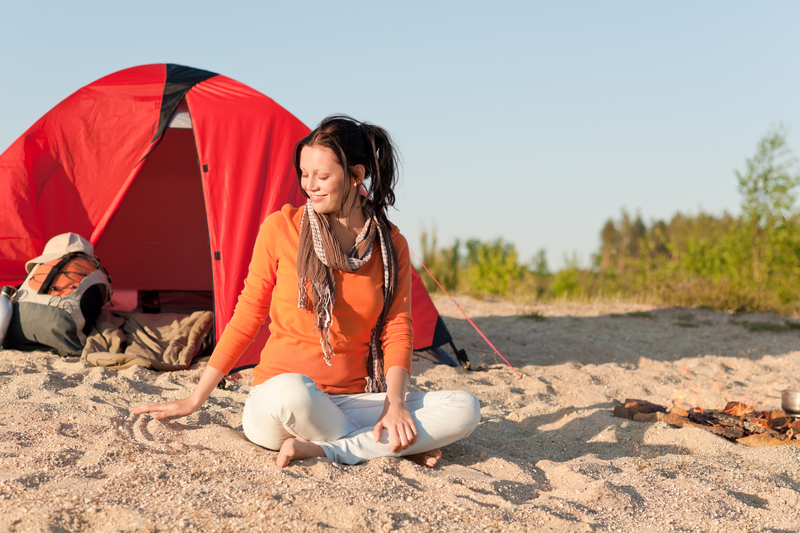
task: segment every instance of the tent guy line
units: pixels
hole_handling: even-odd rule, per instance
[[[491,347],[497,355],[499,355],[508,366],[513,370],[517,377],[521,379],[522,375],[516,370],[483,333],[466,314],[455,299],[450,296],[449,294],[420,259],[414,251],[409,248],[411,253],[423,267],[425,270],[444,293],[450,299],[472,326]]]

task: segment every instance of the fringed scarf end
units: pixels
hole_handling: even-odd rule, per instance
[[[298,309],[302,309],[308,312],[307,303],[307,295],[306,280],[299,277],[298,282],[298,298],[297,303]]]

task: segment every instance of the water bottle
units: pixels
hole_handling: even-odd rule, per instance
[[[3,342],[12,317],[13,309],[12,301],[16,294],[16,289],[11,286],[4,286],[0,291],[0,347],[2,347]]]

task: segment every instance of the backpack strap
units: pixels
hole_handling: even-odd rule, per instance
[[[37,292],[39,294],[48,294],[53,282],[60,272],[62,268],[68,264],[73,258],[79,254],[72,253],[64,255],[58,263],[51,269],[46,278]]]

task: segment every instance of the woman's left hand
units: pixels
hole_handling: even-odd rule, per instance
[[[379,442],[382,430],[387,429],[390,439],[390,452],[397,453],[406,449],[417,441],[417,430],[415,422],[408,410],[399,401],[391,402],[388,397],[385,402],[383,411],[374,428],[374,434],[375,442]]]

